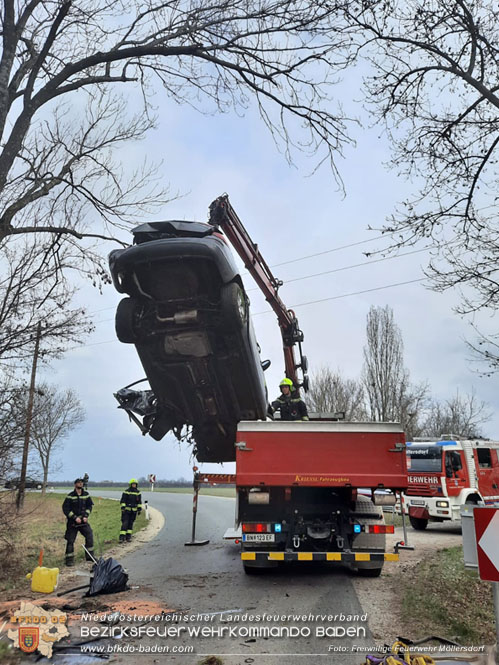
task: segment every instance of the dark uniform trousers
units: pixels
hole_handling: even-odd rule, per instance
[[[93,532],[88,522],[86,523],[77,524],[72,521],[68,521],[68,522],[65,534],[65,540],[67,541],[66,548],[66,565],[71,565],[74,561],[74,543],[79,532],[85,537],[85,547],[90,554],[85,553],[85,559],[88,561],[92,561],[94,541],[93,540]]]
[[[127,541],[131,541],[133,529],[133,525],[137,516],[141,511],[142,507],[141,502],[141,494],[139,490],[129,486],[128,489],[123,492],[120,502],[121,506],[121,528],[119,536],[120,542]]]
[[[85,539],[85,548],[89,551],[84,553],[87,561],[93,561],[93,532],[88,522],[76,522],[77,517],[82,520],[84,518],[88,519],[92,510],[93,502],[88,492],[83,489],[79,494],[74,490],[67,495],[64,501],[62,508],[67,519],[67,523],[65,535],[66,545],[66,565],[72,566],[74,562],[74,543],[78,534],[81,533]]]

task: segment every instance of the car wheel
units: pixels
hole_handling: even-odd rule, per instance
[[[125,298],[120,301],[117,308],[115,320],[115,326],[116,334],[120,342],[125,343],[134,343],[137,341],[137,337],[134,324],[137,307],[136,301],[131,298]]]
[[[248,304],[246,295],[242,287],[236,282],[232,282],[223,286],[220,299],[220,308],[222,321],[225,327],[231,330],[238,330],[242,328],[246,325],[248,318]]]
[[[428,519],[409,516],[409,520],[411,524],[412,527],[416,530],[425,530],[428,524]]]

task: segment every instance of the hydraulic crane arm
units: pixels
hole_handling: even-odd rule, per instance
[[[258,245],[253,242],[229,201],[228,195],[224,194],[211,203],[209,210],[210,214],[209,221],[213,226],[221,228],[248,270],[277,316],[283,342],[286,376],[291,379],[296,387],[303,387],[305,391],[308,389],[307,364],[306,358],[302,355],[301,344],[304,338],[303,333],[300,329],[294,312],[286,308],[277,291],[283,283],[275,278],[266,262],[260,253]],[[294,347],[298,343],[300,362],[295,361]],[[303,375],[303,380],[299,381],[297,374],[297,368],[301,368]]]

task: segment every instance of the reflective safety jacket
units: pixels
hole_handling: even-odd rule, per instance
[[[137,512],[142,510],[142,505],[141,494],[138,488],[134,489],[131,485],[123,492],[120,503],[122,510]]]
[[[92,510],[93,504],[92,499],[87,491],[83,489],[79,495],[75,489],[65,497],[62,508],[63,511],[69,521],[75,520],[78,517],[86,517],[88,518]]]
[[[293,397],[290,395],[280,395],[271,405],[274,412],[280,410],[281,420],[291,421],[302,420],[309,420],[306,404],[300,397]]]

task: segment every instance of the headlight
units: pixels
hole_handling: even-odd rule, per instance
[[[437,507],[449,507],[449,502],[447,501],[437,501],[436,504]]]

